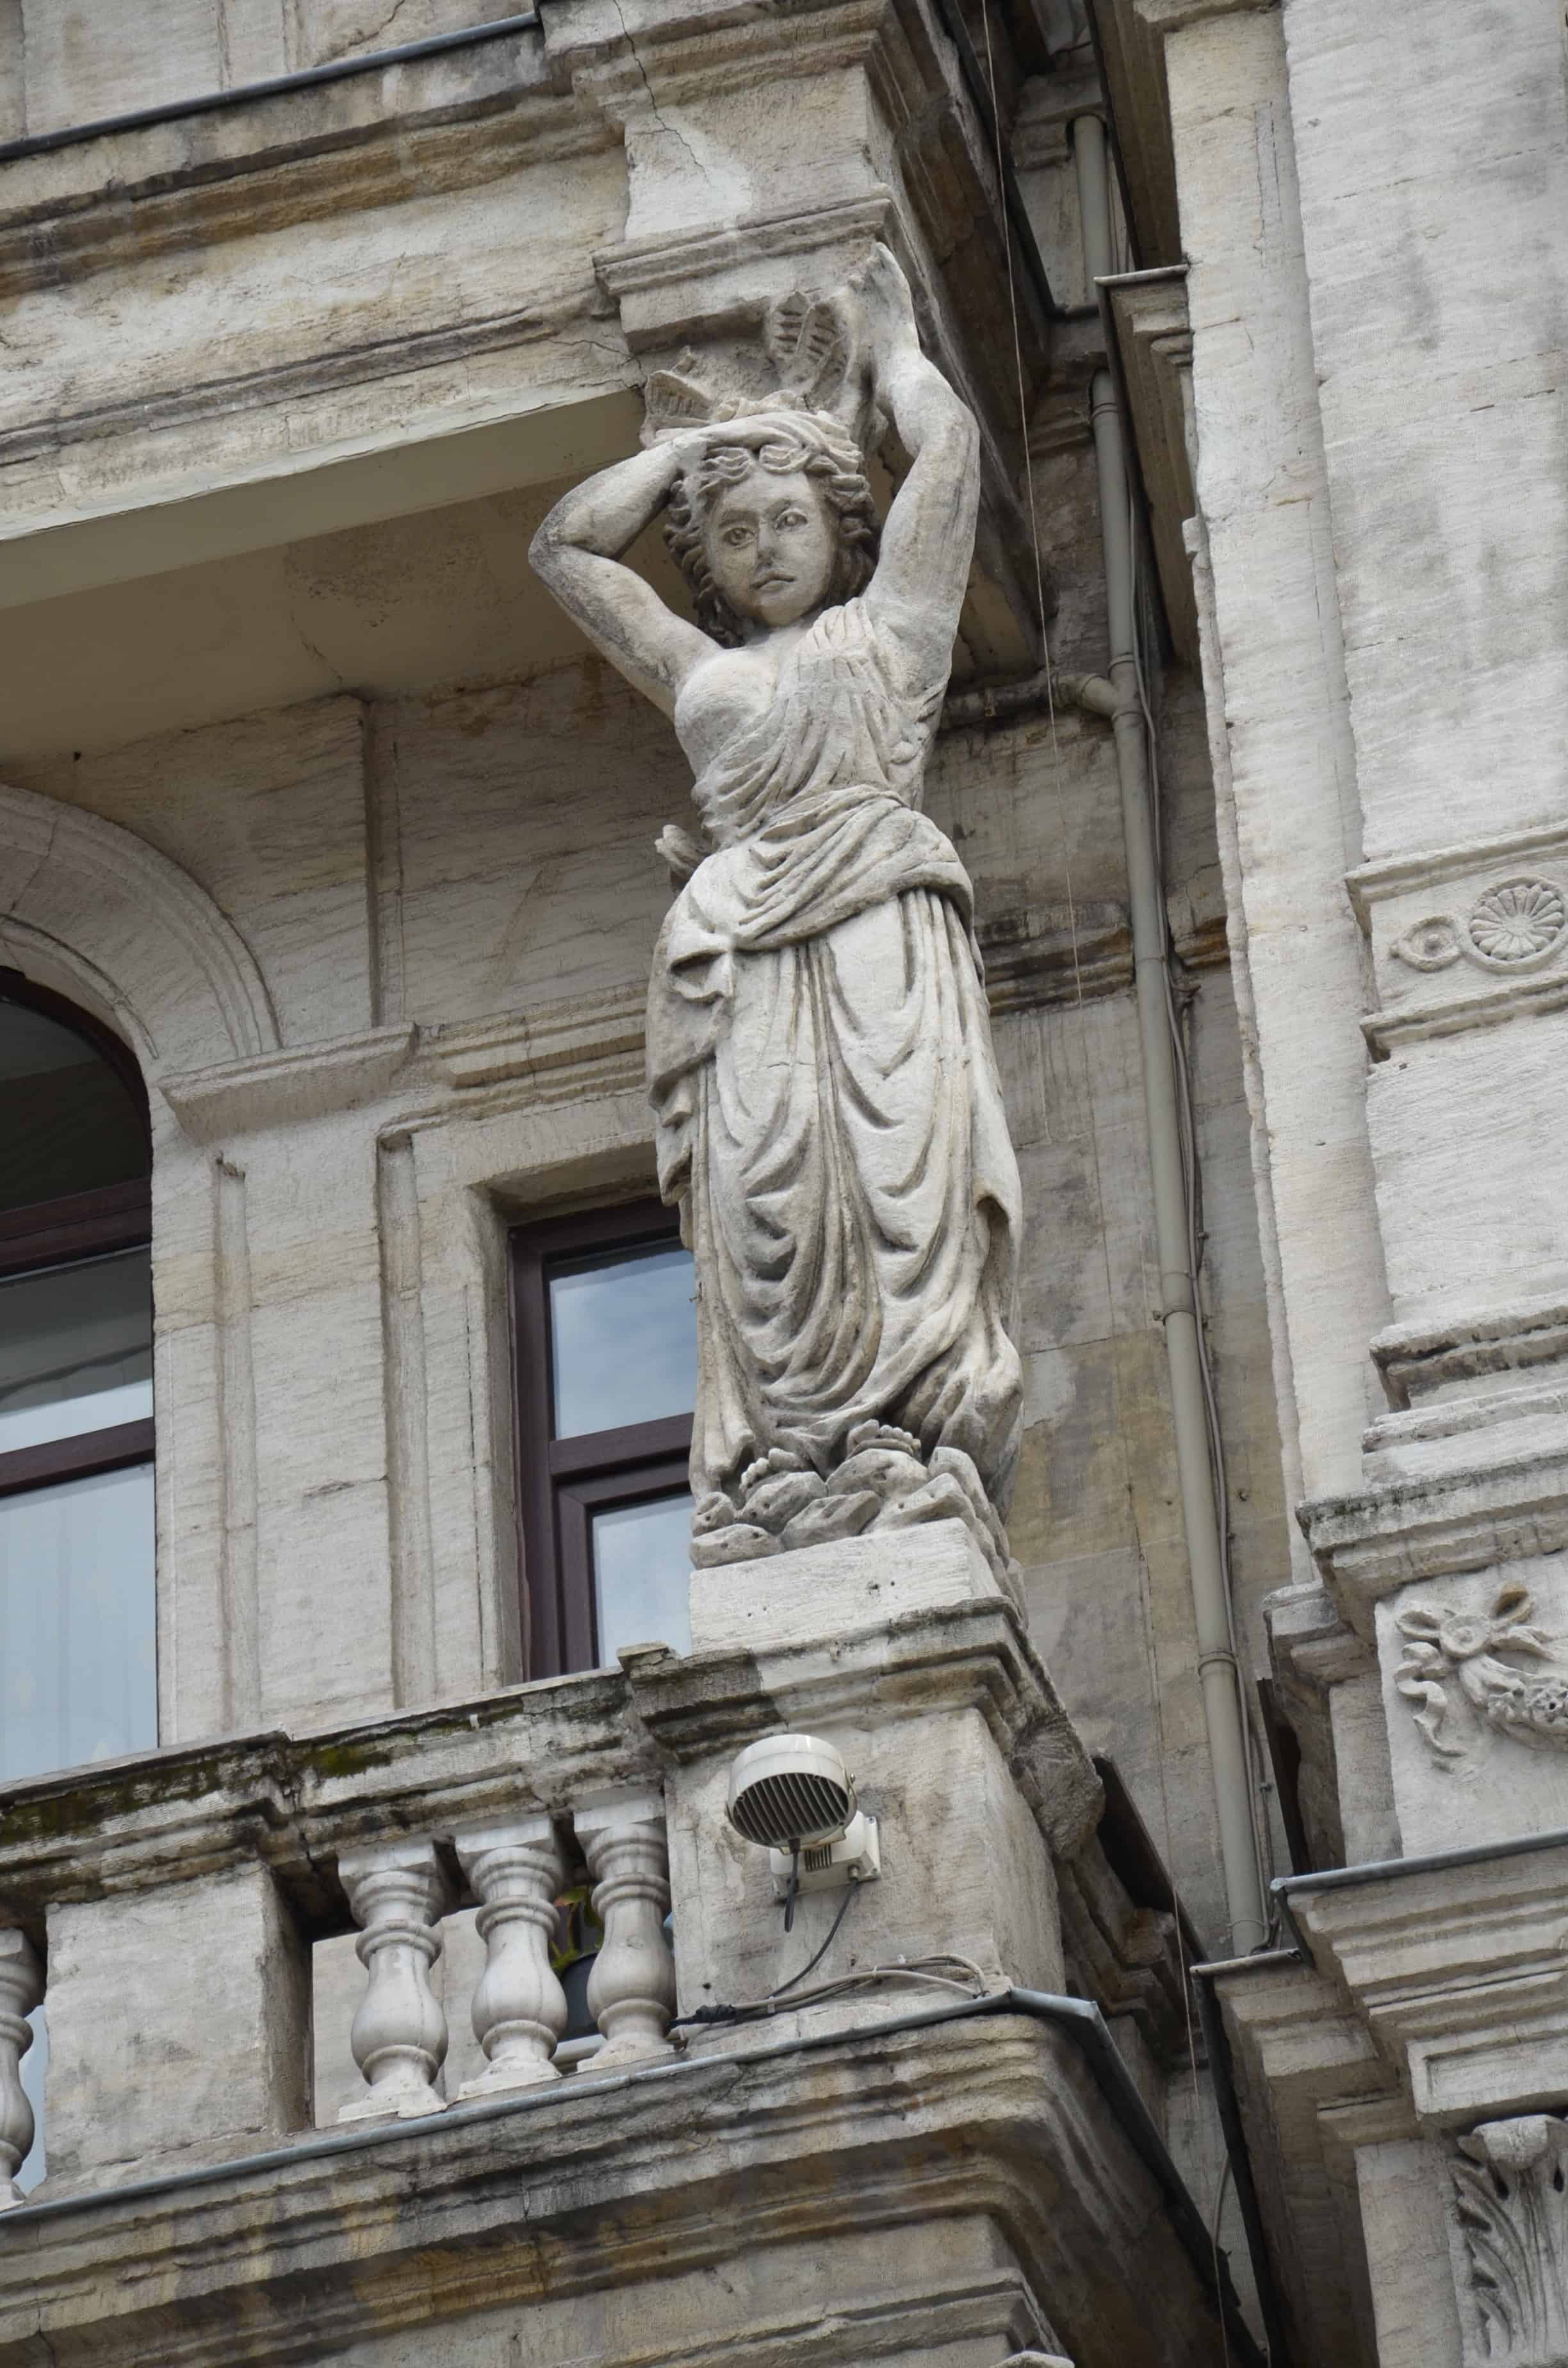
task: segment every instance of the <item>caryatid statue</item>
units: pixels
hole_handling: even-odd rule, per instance
[[[685,378],[663,376],[650,388],[649,447],[564,496],[538,531],[532,564],[596,646],[672,721],[694,770],[701,843],[672,829],[659,842],[679,886],[653,959],[646,1040],[660,1181],[694,1257],[699,1360],[691,1459],[694,1560],[705,1565],[945,1517],[964,1519],[999,1575],[1008,1575],[1006,1516],[1022,1427],[1020,1360],[1009,1336],[1021,1195],[994,1059],[969,879],[952,846],[919,804],[970,568],[978,500],[978,438],[972,417],[921,349],[908,287],[891,253],[880,246],[835,297],[775,312],[767,341],[786,387],[756,402],[718,404]],[[690,585],[697,622],[675,614],[621,557],[661,509],[668,544]],[[854,426],[881,414],[913,460],[880,533]]]

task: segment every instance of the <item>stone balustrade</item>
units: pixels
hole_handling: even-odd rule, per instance
[[[360,1933],[356,1950],[369,1977],[350,2038],[368,2093],[338,2110],[340,2123],[403,2119],[441,2112],[449,2100],[438,2085],[450,2034],[429,1975],[443,1947],[438,1918],[454,1896],[434,1838],[369,1846],[343,1854],[338,1870]],[[567,1999],[551,1955],[568,1866],[554,1820],[547,1811],[527,1811],[455,1829],[451,1848],[478,1903],[476,1928],[487,1953],[472,1997],[472,2020],[486,2068],[456,2091],[460,2102],[546,2084],[562,2076],[554,2057],[568,2021]],[[588,2005],[606,2044],[590,2059],[601,2073],[667,2055],[676,1994],[674,1954],[665,1929],[670,1896],[664,1804],[657,1789],[617,1787],[599,1792],[573,1812],[572,1825],[595,1880],[591,1904],[605,1934],[588,1986]]]
[[[10,1787],[0,1840],[0,2211],[25,2202],[15,2179],[33,2137],[33,2114],[18,2075],[40,1997],[49,2026],[48,2193],[106,2185],[187,2161],[219,2160],[274,2146],[313,2128],[312,1962],[337,1935],[353,1931],[364,1979],[351,2026],[322,2034],[341,2052],[333,2100],[358,2069],[358,2093],[324,2118],[369,2124],[441,2113],[452,2105],[557,2081],[568,2005],[551,1959],[563,1889],[588,1884],[604,1937],[590,1998],[608,2069],[666,2055],[675,1997],[663,1772],[631,1707],[629,1676],[618,1669],[520,1688],[443,1711],[390,1717],[299,1740],[277,1734],[188,1747]],[[484,1954],[471,1982],[435,1984],[450,1918],[469,1908]],[[475,2078],[442,2080],[460,1991],[483,2059]]]
[[[32,2120],[17,2072],[41,1989],[49,2036],[47,2199],[265,2153],[325,2127],[453,2130],[478,2102],[568,2102],[584,2083],[668,2062],[676,2010],[766,1997],[823,1946],[839,1907],[829,1894],[805,1899],[785,1934],[766,1858],[728,1827],[722,1804],[733,1753],[762,1732],[790,1725],[839,1738],[883,1833],[882,1877],[857,1898],[853,1931],[826,1972],[881,1965],[888,1986],[807,2014],[898,2013],[900,1962],[954,1952],[991,1984],[1061,1991],[1069,1981],[1102,2003],[1137,2051],[1164,2046],[1168,1919],[1135,1910],[1102,1856],[1100,1784],[993,1575],[956,1520],[909,1535],[797,1553],[787,1596],[767,1565],[714,1574],[694,1606],[692,1653],[634,1647],[621,1665],[297,1738],[276,1733],[190,1745],[6,1787],[0,1826],[0,2208],[13,2208]],[[603,1934],[585,1989],[597,2042],[573,2034],[552,1945],[563,1893],[588,1893]],[[697,2054],[756,2044],[745,2024],[704,2027]]]

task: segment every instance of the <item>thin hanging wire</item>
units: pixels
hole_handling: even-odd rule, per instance
[[[1061,841],[1073,962],[1075,1007],[1082,1008],[1084,998],[1071,850],[1054,698],[1054,671],[1051,660],[1029,437],[1028,406],[1022,359],[1011,230],[1006,219],[1006,177],[1001,110],[998,102],[988,0],[982,0],[982,17],[995,156],[996,181],[1002,205],[1004,249],[1013,337],[1020,433],[1040,631],[1040,644],[1044,666],[1053,783]]]

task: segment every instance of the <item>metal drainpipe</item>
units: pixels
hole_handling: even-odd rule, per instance
[[[1267,1933],[1253,1815],[1250,1769],[1210,1447],[1182,1151],[1178,1091],[1168,1003],[1168,943],[1162,882],[1156,867],[1148,747],[1135,652],[1135,580],[1129,485],[1121,422],[1110,374],[1101,370],[1093,378],[1091,404],[1107,589],[1112,717],[1129,880],[1135,983],[1159,1263],[1162,1317],[1169,1370],[1180,1497],[1199,1649],[1198,1663],[1215,1790],[1232,1950],[1241,1955],[1264,1943]],[[1106,132],[1098,114],[1084,113],[1072,125],[1086,280],[1090,287],[1114,271]]]

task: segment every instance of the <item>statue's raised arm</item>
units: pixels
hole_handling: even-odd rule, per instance
[[[970,414],[921,351],[909,291],[891,254],[881,248],[829,298],[791,298],[770,316],[766,350],[782,384],[767,393],[715,395],[693,376],[659,372],[649,386],[648,449],[564,497],[535,539],[534,564],[596,645],[672,718],[693,767],[702,843],[676,831],[660,843],[682,884],[653,958],[646,1042],[660,1183],[695,1257],[699,1359],[691,1457],[695,1561],[711,1565],[918,1521],[961,1520],[1005,1584],[1013,1575],[1003,1525],[1021,1429],[1021,1366],[1010,1338],[1019,1186],[995,1072],[966,871],[920,799],[967,580],[977,505],[977,437]],[[697,623],[680,620],[622,560],[639,531],[663,509],[668,543],[690,586]],[[881,411],[912,461],[880,535],[857,432]]]
[[[866,597],[868,609],[906,645],[926,673],[946,676],[966,590],[974,539],[979,491],[979,439],[972,416],[921,349],[910,292],[903,273],[887,249],[879,245],[849,282],[874,397],[914,461],[891,507],[872,581]]]

